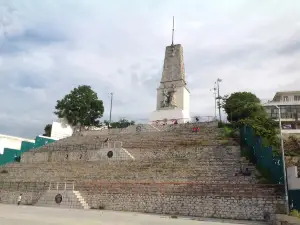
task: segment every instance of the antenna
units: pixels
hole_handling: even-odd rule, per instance
[[[173,23],[172,36],[172,47],[174,45],[173,41],[174,43],[174,15],[173,17]]]

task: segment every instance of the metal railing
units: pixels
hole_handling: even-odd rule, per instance
[[[179,124],[177,125],[183,125],[187,123],[189,124],[194,123],[204,123],[213,122],[217,121],[215,117],[213,116],[193,116],[195,117],[187,118],[181,118],[167,119],[161,120],[149,121],[145,123],[148,124],[175,124],[177,121]],[[182,123],[184,121],[188,121],[189,119],[189,122]],[[180,121],[181,123],[179,123]]]
[[[70,182],[70,181],[68,182],[51,182],[50,181],[49,186],[48,190],[50,191],[51,190],[75,190],[75,183],[74,181]]]
[[[215,117],[211,116],[197,116],[191,118],[193,119],[189,122],[182,123],[181,121],[185,121],[189,118],[176,118],[169,120],[158,120],[154,121],[142,120],[138,120],[135,125],[131,125],[127,127],[114,128],[108,129],[103,129],[95,131],[89,130],[82,130],[81,132],[77,132],[73,135],[88,134],[94,133],[99,135],[104,134],[114,134],[125,133],[146,132],[156,132],[161,130],[153,128],[153,126],[166,125],[168,125],[168,129],[184,127],[189,127],[193,124],[206,125],[217,121]],[[153,129],[149,129],[151,126],[151,124]],[[164,130],[161,131],[165,131],[165,128]]]

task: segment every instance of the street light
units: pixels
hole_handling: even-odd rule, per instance
[[[215,120],[217,120],[217,114],[216,116],[217,112],[217,98],[216,96],[217,92],[216,91],[217,89],[215,85],[213,89],[210,89],[210,91],[213,91],[214,96],[214,100],[215,114]],[[216,81],[215,84],[216,86]]]
[[[220,123],[221,121],[221,106],[220,103],[221,105],[220,100],[220,92],[219,83],[223,81],[219,78],[218,78],[216,82],[217,86],[218,98],[218,103],[219,117]]]
[[[281,149],[283,165],[284,182],[285,192],[286,208],[286,213],[289,214],[289,208],[288,195],[287,178],[286,174],[285,159],[284,145],[283,140],[282,130],[281,115],[280,107],[277,105],[274,106],[278,109],[279,124],[280,132]]]

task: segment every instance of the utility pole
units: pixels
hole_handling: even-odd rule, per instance
[[[283,138],[282,131],[281,115],[281,111],[279,106],[277,105],[274,106],[278,109],[278,111],[280,134],[281,149],[282,157],[283,171],[284,179],[285,195],[286,205],[286,213],[288,216],[289,212],[289,207],[288,190],[288,184],[286,172],[285,159],[285,154]]]
[[[219,117],[219,121],[221,122],[222,121],[221,118],[221,101],[220,92],[219,83],[223,81],[219,78],[218,78],[216,82],[217,84],[218,99],[218,103]]]
[[[109,122],[109,127],[111,124],[111,119],[112,109],[113,97],[113,93],[109,93],[110,95],[111,100],[110,103],[110,109]]]
[[[217,98],[216,94],[217,94],[216,90],[217,90],[216,86],[216,82],[215,81],[214,88],[209,90],[212,91],[213,91],[214,97],[214,108],[215,114],[214,112],[215,116],[215,119],[217,119]]]

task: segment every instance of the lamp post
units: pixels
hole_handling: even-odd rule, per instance
[[[280,107],[277,105],[274,106],[278,109],[279,124],[280,132],[281,151],[282,155],[283,170],[284,178],[285,195],[286,205],[286,213],[289,214],[289,210],[288,193],[287,179],[286,172],[285,159],[285,155],[283,139],[282,131],[281,114]]]
[[[223,81],[219,78],[218,78],[216,82],[217,86],[218,102],[219,118],[219,119],[221,123],[221,109],[220,96],[220,92],[219,83]]]

